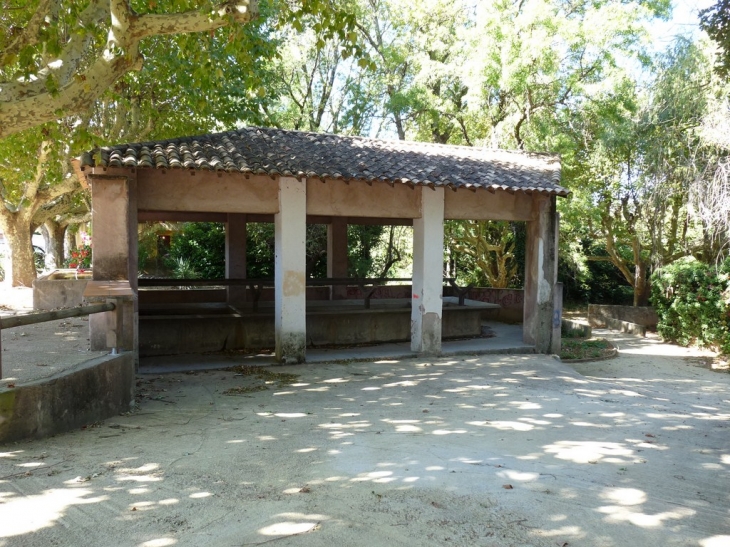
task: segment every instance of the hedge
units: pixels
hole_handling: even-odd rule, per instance
[[[662,338],[685,346],[694,344],[703,347],[718,349],[722,352],[730,354],[730,258],[718,266],[705,264],[691,257],[685,257],[655,271],[652,277],[652,294],[651,299],[659,318],[657,330]]]

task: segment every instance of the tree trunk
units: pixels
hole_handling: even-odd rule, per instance
[[[65,259],[64,250],[64,243],[66,232],[66,226],[59,223],[49,218],[44,224],[43,228],[46,247],[46,268],[62,268]]]
[[[67,229],[65,233],[64,242],[64,256],[70,256],[71,251],[76,249],[77,247],[75,238],[75,234],[71,231]]]
[[[648,306],[651,289],[651,287],[648,275],[648,265],[642,262],[637,262],[635,269],[634,298],[634,306]]]
[[[33,252],[30,220],[26,216],[12,215],[10,220],[6,217],[2,223],[2,228],[10,250],[10,269],[6,272],[5,281],[10,283],[14,287],[20,286],[31,287],[33,282],[36,278],[36,272]]]

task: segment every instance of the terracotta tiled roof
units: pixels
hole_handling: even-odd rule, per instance
[[[233,131],[154,142],[118,145],[102,148],[97,166],[172,169],[218,170],[255,174],[344,179],[369,182],[380,181],[413,185],[446,186],[453,188],[484,188],[514,191],[534,191],[565,196],[569,192],[560,185],[560,162],[558,156],[509,151],[392,140],[384,140],[265,128],[245,128]],[[90,152],[81,157],[81,168],[95,166]]]

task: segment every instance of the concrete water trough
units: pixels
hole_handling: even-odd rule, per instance
[[[49,310],[79,306],[82,304],[84,291],[88,283],[92,278],[91,269],[80,272],[74,269],[56,269],[42,276],[33,281],[33,309],[38,310]]]
[[[274,302],[259,303],[257,311],[245,306],[234,307],[220,303],[150,304],[140,307],[139,322],[139,344],[140,356],[209,352],[228,350],[254,350],[269,349],[275,347]],[[307,344],[311,347],[409,341],[411,325],[411,299],[373,299],[371,309],[365,309],[363,300],[311,301],[307,303]],[[499,307],[495,304],[476,302],[463,306],[444,300],[441,337],[447,339],[477,337],[481,335],[482,314]]]

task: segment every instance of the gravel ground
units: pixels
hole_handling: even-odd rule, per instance
[[[542,547],[595,546],[727,547],[730,543],[730,375],[708,369],[709,354],[633,337],[601,332],[622,350],[615,360],[569,366],[544,355],[470,356],[448,359],[413,359],[365,363],[269,367],[262,379],[247,369],[138,377],[137,411],[45,440],[0,446],[0,546],[164,546],[314,545]]]

